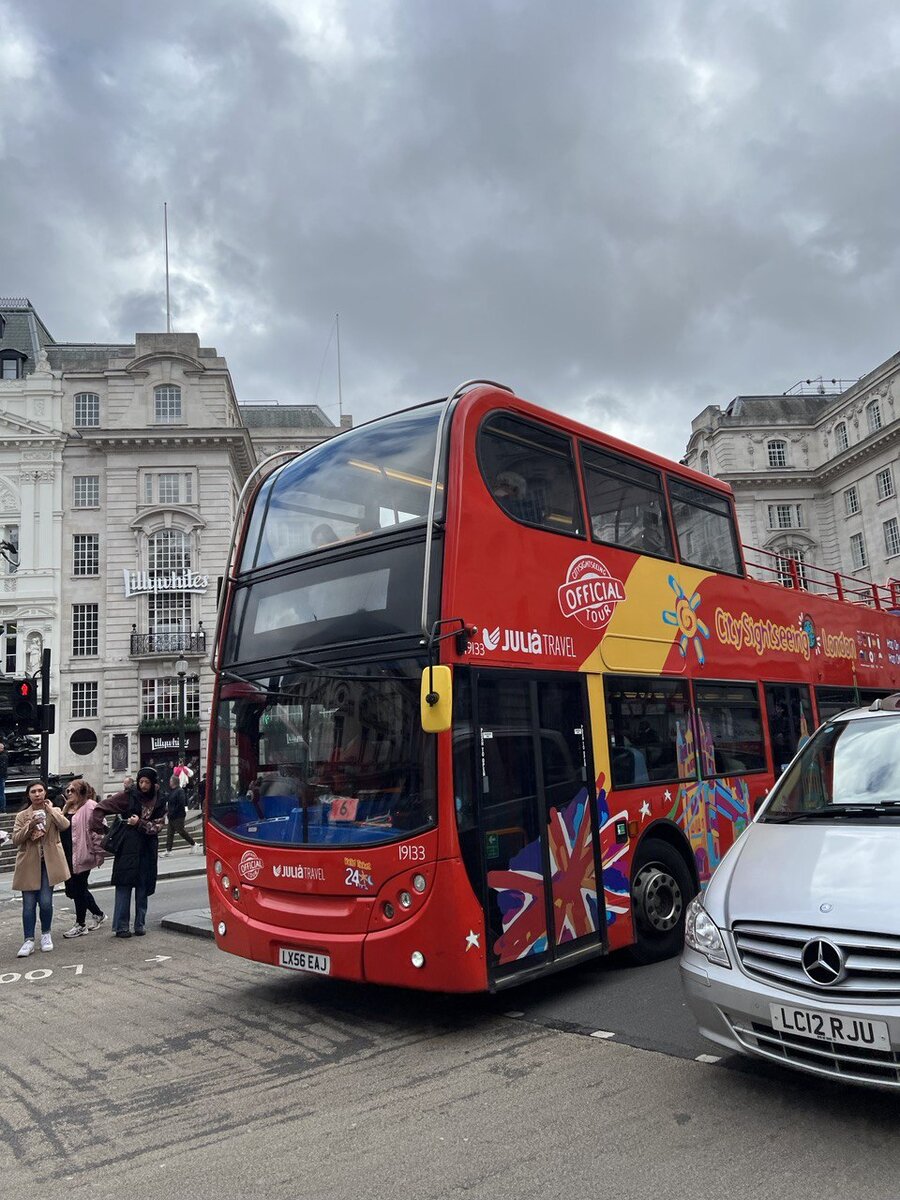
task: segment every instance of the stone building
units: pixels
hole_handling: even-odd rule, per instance
[[[218,580],[223,575],[240,490],[265,450],[301,450],[349,425],[334,426],[316,406],[238,405],[226,360],[192,333],[142,333],[125,345],[56,343],[27,300],[0,301],[0,542],[18,549],[0,553],[0,667],[7,676],[34,672],[46,645],[52,653],[52,698],[57,706],[57,735],[51,738],[51,770],[80,772],[104,792],[141,765],[156,764],[166,774],[179,758],[182,734],[186,759],[202,771],[212,687],[209,659],[216,618]]]
[[[900,508],[897,495],[900,446],[900,357],[899,353],[848,387],[841,381],[809,381],[780,396],[738,396],[724,409],[712,404],[694,419],[684,463],[732,484],[743,541],[763,552],[748,556],[752,572],[762,578],[792,579],[813,590],[827,590],[834,584],[827,574],[836,572],[859,579],[861,596],[866,585],[900,579]]]

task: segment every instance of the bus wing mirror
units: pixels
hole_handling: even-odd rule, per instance
[[[423,671],[421,685],[421,721],[423,729],[426,733],[440,733],[451,729],[452,713],[452,676],[450,667],[446,665],[437,665],[430,668],[426,667]]]

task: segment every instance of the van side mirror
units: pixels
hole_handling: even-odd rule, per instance
[[[449,665],[437,665],[431,668],[426,667],[422,674],[420,698],[421,720],[423,730],[427,733],[440,733],[450,729],[452,721],[452,674]]]

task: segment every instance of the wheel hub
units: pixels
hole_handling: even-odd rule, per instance
[[[647,931],[664,934],[676,926],[682,914],[684,902],[680,886],[675,878],[660,864],[651,863],[641,867],[634,881],[633,894],[635,913],[639,924]]]

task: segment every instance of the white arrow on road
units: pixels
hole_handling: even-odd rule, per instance
[[[154,957],[146,959],[145,962],[157,962],[157,963],[170,960],[171,956],[158,955]]]

